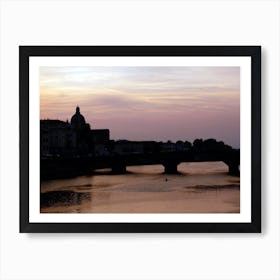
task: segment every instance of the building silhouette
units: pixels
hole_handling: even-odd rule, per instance
[[[71,121],[53,120],[48,119],[44,120],[40,120],[40,146],[41,158],[50,157],[62,157],[85,156],[93,156],[93,155],[106,153],[106,147],[110,139],[110,133],[109,129],[91,129],[89,124],[86,121],[84,117],[80,112],[80,109],[77,105],[75,114],[71,117]]]
[[[69,176],[89,174],[94,170],[107,168],[111,169],[112,174],[121,174],[126,173],[126,166],[145,165],[152,165],[159,164],[164,166],[164,172],[168,174],[174,174],[178,173],[178,165],[183,162],[223,161],[228,166],[230,175],[239,175],[240,155],[240,149],[234,149],[223,142],[215,139],[195,139],[192,145],[189,141],[179,140],[175,142],[169,141],[165,142],[147,141],[110,140],[110,133],[109,129],[92,129],[81,113],[79,107],[76,107],[76,113],[71,117],[71,121],[52,120],[48,119],[40,121],[40,142],[41,162],[40,166],[41,174],[41,178],[45,179],[56,178],[63,178]]]

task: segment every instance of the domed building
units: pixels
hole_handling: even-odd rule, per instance
[[[90,125],[86,124],[84,116],[80,113],[80,109],[77,105],[76,109],[76,113],[72,116],[71,121],[71,126],[73,129],[77,129],[79,130],[88,128],[88,126]]]
[[[58,120],[40,120],[40,128],[41,150],[41,157],[54,156],[79,156],[104,154],[107,145],[110,139],[110,133],[109,129],[91,129],[90,126],[86,121],[84,117],[80,112],[79,106],[77,106],[75,114],[71,118],[71,122]]]

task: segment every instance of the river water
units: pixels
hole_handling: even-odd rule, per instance
[[[201,162],[199,163],[182,163],[178,166],[179,174],[173,175],[163,174],[163,166],[159,165],[135,166],[127,167],[128,174],[116,175],[110,174],[108,170],[98,170],[94,175],[84,176],[68,179],[50,180],[41,182],[41,212],[44,213],[240,213],[240,178],[236,176],[227,175],[227,166],[221,162]]]

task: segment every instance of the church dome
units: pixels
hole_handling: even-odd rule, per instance
[[[76,113],[72,116],[71,121],[71,126],[77,129],[81,129],[84,128],[86,123],[85,120],[84,116],[81,114],[80,113],[80,109],[77,105],[76,109]]]

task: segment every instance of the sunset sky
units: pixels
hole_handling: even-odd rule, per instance
[[[149,67],[138,67],[134,66],[124,67],[94,67],[40,67],[40,119],[51,119],[70,120],[75,111],[76,105],[80,107],[81,113],[93,129],[106,128],[110,129],[110,139],[146,140],[167,141],[187,140],[192,142],[195,138],[214,138],[222,141],[236,148],[240,147],[240,67],[234,67]]]

